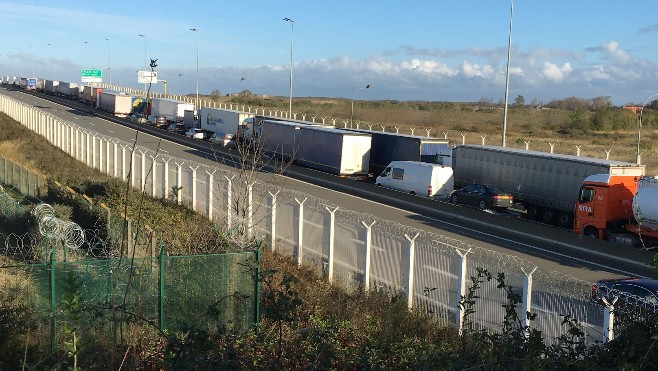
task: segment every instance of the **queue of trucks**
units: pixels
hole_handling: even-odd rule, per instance
[[[588,237],[606,239],[627,245],[658,247],[658,177],[645,177],[645,166],[632,163],[484,145],[449,145],[447,140],[426,137],[344,128],[256,115],[250,113],[205,107],[197,110],[188,103],[155,97],[145,105],[154,122],[165,117],[167,122],[184,123],[187,128],[198,128],[211,133],[223,143],[248,143],[267,156],[275,156],[293,163],[337,175],[372,179],[379,185],[422,196],[447,200],[450,190],[470,184],[492,185],[514,196],[515,206],[526,219],[557,225]],[[25,89],[43,90],[47,93],[94,102],[98,108],[118,116],[127,117],[135,113],[136,102],[140,99],[124,93],[84,87],[77,84],[47,80],[43,84],[24,78],[11,81]]]

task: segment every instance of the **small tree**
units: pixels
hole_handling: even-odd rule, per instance
[[[525,106],[525,98],[521,95],[517,95],[514,102],[514,106],[519,107]]]

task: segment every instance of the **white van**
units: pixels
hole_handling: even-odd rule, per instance
[[[452,168],[436,164],[422,162],[408,161],[392,161],[386,168],[381,175],[376,178],[376,185],[407,192],[414,195],[418,195],[436,199],[447,199],[454,186],[454,181]]]

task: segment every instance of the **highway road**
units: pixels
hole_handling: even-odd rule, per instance
[[[558,271],[581,280],[591,282],[603,278],[625,276],[658,277],[656,270],[648,265],[654,252],[613,245],[607,242],[582,238],[566,230],[518,219],[512,215],[504,213],[494,213],[427,199],[377,187],[371,183],[342,178],[297,166],[289,166],[285,177],[264,173],[258,174],[263,181],[275,181],[278,185],[324,199],[342,208],[367,213],[408,226],[460,239],[477,246],[506,254],[514,255],[532,262],[545,271]],[[2,87],[2,93],[80,126],[91,129],[101,134],[152,149],[171,156],[225,169],[231,169],[224,158],[232,154],[230,150],[205,142],[186,138],[157,129],[125,120],[118,124],[99,116],[104,114],[78,102],[59,99],[65,105],[49,101],[53,97]]]

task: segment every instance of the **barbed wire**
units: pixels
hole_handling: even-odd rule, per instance
[[[5,192],[4,188],[0,184],[0,213],[8,218],[12,218],[21,213],[23,209],[18,201]]]
[[[59,219],[56,215],[54,208],[50,205],[45,203],[41,203],[34,208],[32,212],[37,221],[39,227],[39,231],[43,236],[47,238],[61,241],[68,249],[79,249],[85,242],[85,234],[82,228],[76,223]]]

